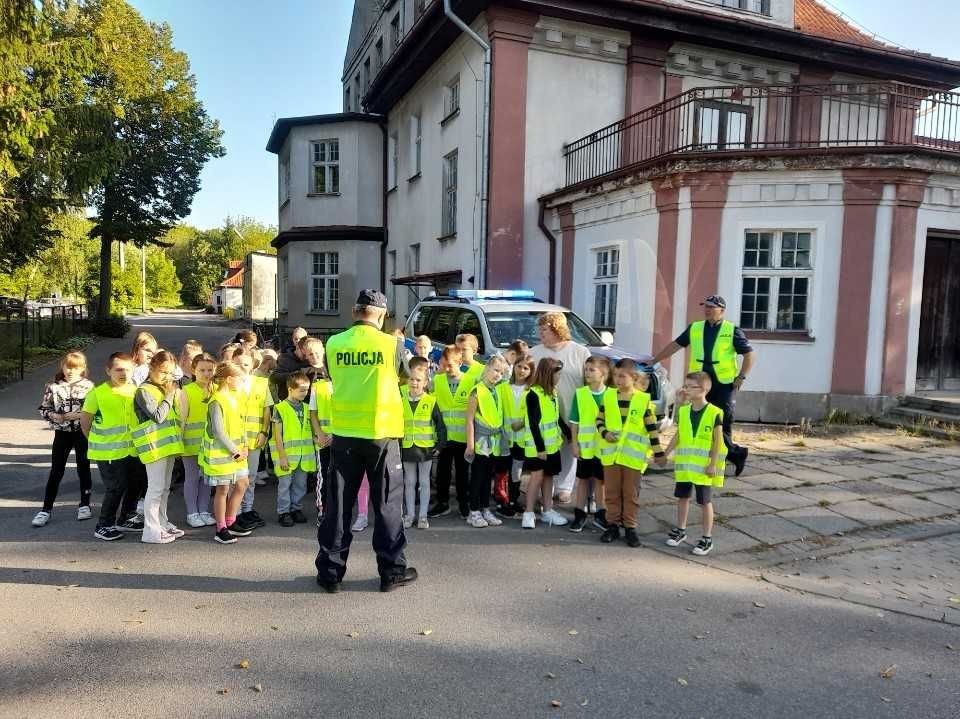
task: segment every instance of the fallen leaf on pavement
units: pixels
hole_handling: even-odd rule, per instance
[[[217,689],[217,693],[221,695],[225,695],[229,693],[229,689],[227,688]]]
[[[696,609],[693,607],[686,607],[686,611],[691,612],[696,612]]]
[[[584,662],[582,658],[577,657],[576,660],[577,663],[582,665]],[[950,646],[949,644],[948,647]]]
[[[77,563],[80,561],[76,559],[72,559],[74,560],[68,560],[68,563]]]
[[[262,684],[258,683],[250,687],[254,692],[261,693],[263,690]]]
[[[140,624],[144,624],[143,620],[135,619],[129,619],[127,620],[123,620],[124,623]]]
[[[577,634],[579,633],[576,629],[572,629],[568,631],[568,635],[573,636],[579,635]]]
[[[580,706],[587,706],[589,702],[588,703],[588,699],[584,699],[580,702]]]
[[[138,611],[141,613],[146,613],[150,610],[146,609],[142,609]]]
[[[954,596],[949,598],[949,602],[956,603],[960,604],[960,596]]]
[[[198,610],[201,609],[208,608],[211,606],[208,604],[196,604],[194,608]]]
[[[695,639],[700,640],[705,639],[706,637],[706,635],[700,634],[696,635],[695,634]]]
[[[558,708],[562,707],[562,702],[559,700],[555,699],[551,701],[551,706],[554,708]]]
[[[243,659],[237,664],[237,668],[241,669],[246,670],[250,668],[250,661],[247,659]]]
[[[356,631],[350,631],[346,636],[350,638],[358,638],[360,635],[360,633]]]
[[[551,672],[547,672],[544,676],[548,679],[555,679],[556,675],[555,674]]]
[[[125,566],[121,565],[115,565],[113,568],[116,570],[123,570]]]
[[[272,625],[271,628],[272,630],[277,631],[279,630],[279,627],[275,625]]]
[[[688,685],[688,681],[684,678],[683,679],[682,677],[677,679],[677,683],[682,686],[686,686]]]
[[[945,645],[946,649],[947,649],[951,651],[955,651],[955,646],[951,644],[947,644]]]
[[[885,703],[890,703],[892,700],[889,698],[882,696],[879,698]]]
[[[426,629],[423,629],[418,633],[422,636],[428,636],[432,634],[433,630],[429,628],[424,628]]]
[[[766,606],[763,602],[755,601],[754,600],[753,605],[758,608],[765,608]]]
[[[894,664],[881,669],[880,673],[880,677],[886,679],[892,678],[895,673],[897,666]]]

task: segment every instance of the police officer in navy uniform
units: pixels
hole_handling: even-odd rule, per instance
[[[417,580],[417,570],[407,566],[404,551],[406,543],[401,517],[403,488],[401,457],[399,444],[404,428],[402,400],[398,382],[396,338],[381,331],[387,310],[386,298],[380,291],[368,289],[360,292],[353,314],[355,321],[351,328],[329,338],[326,349],[327,368],[332,384],[330,432],[332,436],[330,470],[323,484],[323,501],[326,511],[318,532],[319,551],[315,561],[318,585],[329,593],[338,592],[345,573],[352,536],[350,526],[361,482],[365,473],[369,481],[374,513],[373,547],[377,557],[381,591],[388,592]]]
[[[739,476],[743,471],[749,450],[733,442],[732,435],[732,426],[734,419],[735,397],[752,369],[755,359],[755,353],[743,331],[725,318],[726,302],[720,295],[710,295],[701,304],[704,308],[704,320],[692,323],[671,343],[654,356],[653,363],[660,362],[688,345],[691,349],[688,372],[703,371],[710,375],[712,382],[711,390],[707,395],[707,401],[723,410],[723,435],[728,452],[727,459],[735,466],[735,475]],[[742,365],[737,369],[736,355],[743,355]]]

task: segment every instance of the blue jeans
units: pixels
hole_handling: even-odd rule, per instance
[[[302,509],[302,501],[306,493],[307,472],[298,467],[289,474],[278,477],[277,512],[283,514]]]
[[[248,459],[249,483],[241,503],[241,512],[248,512],[253,510],[255,494],[256,476],[258,471],[259,461],[263,449],[252,449],[248,451]]]

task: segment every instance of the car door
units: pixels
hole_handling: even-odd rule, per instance
[[[478,354],[485,355],[485,343],[483,330],[478,314],[472,309],[463,308],[458,310],[455,322],[454,340],[456,335],[468,333],[476,336],[479,344]]]

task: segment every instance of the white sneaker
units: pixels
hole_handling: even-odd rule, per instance
[[[43,511],[39,511],[35,516],[32,521],[32,526],[36,527],[40,527],[45,526],[48,522],[51,516],[50,512]]]
[[[553,509],[551,509],[541,514],[541,520],[549,525],[556,526],[563,526],[568,524],[568,520]]]
[[[523,529],[534,529],[536,525],[536,516],[534,512],[528,512],[524,511],[522,517],[522,523],[521,525]]]
[[[351,532],[361,532],[367,528],[368,524],[368,516],[365,514],[359,514],[351,527]]]
[[[193,528],[197,528],[206,526],[206,523],[202,517],[201,513],[195,513],[187,515],[186,519],[187,525]]]
[[[212,526],[216,525],[216,520],[214,516],[210,513],[206,512],[201,512],[199,516],[205,526]]]
[[[488,509],[484,509],[482,512],[482,518],[486,521],[487,525],[492,526],[502,526],[502,521],[498,518]]]
[[[161,532],[159,538],[149,538],[145,535],[140,539],[144,543],[162,544],[173,543],[176,539],[175,535],[165,532]]]
[[[137,504],[136,511],[137,515],[141,515],[141,520],[144,513],[144,500],[140,499]]]
[[[484,528],[489,526],[487,522],[483,517],[479,511],[471,511],[468,516],[467,523],[474,528]]]
[[[420,518],[417,522],[417,529],[429,529],[430,526],[427,518]]]
[[[91,519],[93,515],[90,506],[79,506],[77,513],[77,520],[80,521]]]
[[[264,486],[268,483],[267,482],[266,478],[258,476],[255,480],[255,486]]]
[[[404,516],[402,520],[403,528],[408,529],[412,527],[414,522],[413,518],[410,516]]]
[[[164,532],[169,534],[175,537],[180,537],[185,535],[185,532],[177,527],[171,523],[168,523],[163,529]]]

